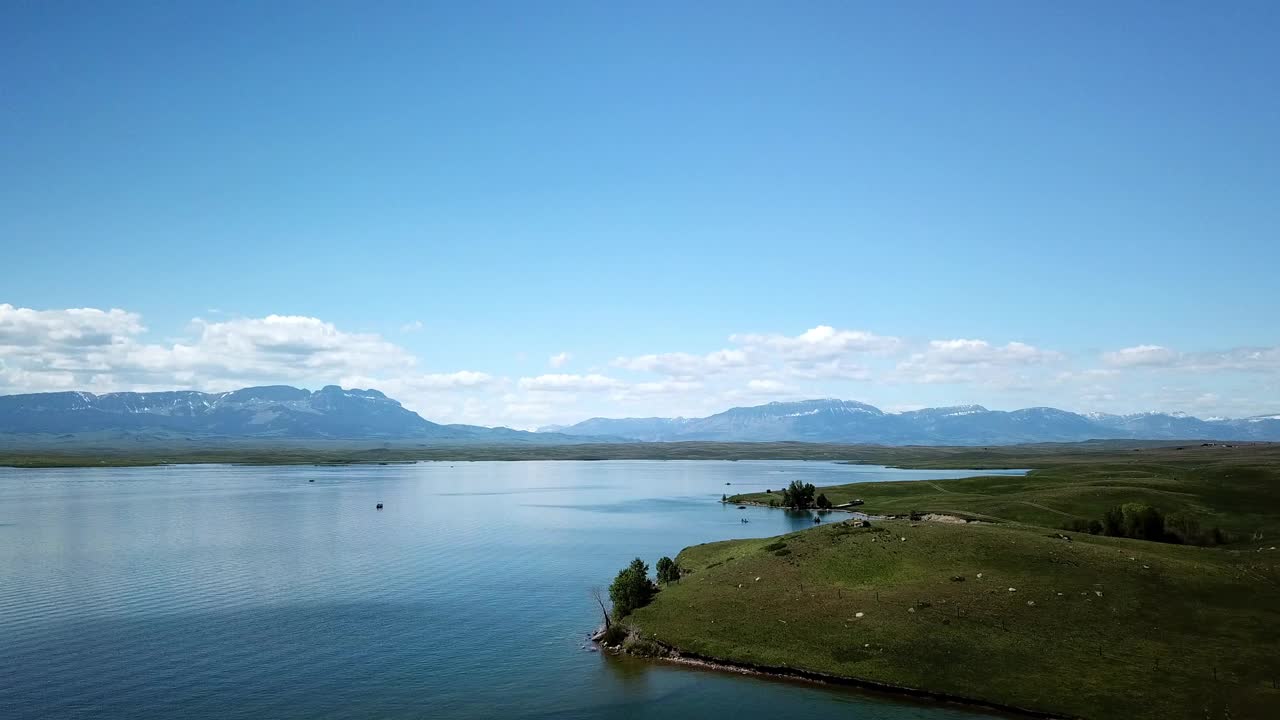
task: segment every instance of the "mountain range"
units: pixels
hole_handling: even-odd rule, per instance
[[[495,443],[532,442],[543,444],[591,442],[595,439],[466,425],[444,425],[430,422],[378,391],[327,386],[315,392],[288,386],[262,386],[221,393],[182,391],[96,394],[85,392],[63,392],[0,396],[0,434],[80,437],[106,434],[138,438],[319,439],[371,439]]]
[[[1205,420],[1182,414],[1148,413],[1128,415],[1080,414],[1044,407],[996,412],[975,404],[892,413],[861,402],[829,399],[786,402],[734,408],[703,418],[593,418],[573,425],[545,427],[536,432],[431,422],[378,391],[327,386],[315,392],[288,386],[264,386],[219,393],[189,391],[108,393],[66,392],[0,396],[0,435],[68,439],[96,437],[279,440],[379,440],[435,443],[548,444],[635,441],[793,441],[878,444],[975,445],[1081,441],[1094,439],[1280,441],[1280,416]]]
[[[1095,413],[1083,415],[1044,406],[1011,411],[994,411],[978,405],[931,408],[893,414],[867,404],[847,400],[821,399],[733,408],[704,418],[594,418],[572,425],[541,428],[558,434],[580,437],[609,436],[641,441],[793,441],[903,445],[977,445],[1046,442],[1072,442],[1096,439],[1280,441],[1280,415],[1239,419],[1200,419],[1183,414],[1149,413],[1122,415]]]

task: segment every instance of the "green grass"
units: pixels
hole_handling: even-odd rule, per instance
[[[777,538],[714,543],[685,549],[677,560],[690,574],[631,616],[644,635],[689,652],[741,663],[815,671],[1077,717],[1098,718],[1280,718],[1280,610],[1280,552],[1230,551],[1073,534],[1071,543],[1044,529],[1020,524],[952,525],[899,520],[860,530],[835,522]]]
[[[1162,448],[1123,453],[1041,455],[1024,459],[1040,467],[1024,477],[991,476],[952,480],[864,483],[819,488],[836,505],[859,497],[866,503],[858,509],[870,514],[903,515],[916,511],[958,515],[973,519],[1027,523],[1056,529],[1075,519],[1101,519],[1107,509],[1126,502],[1142,502],[1158,508],[1167,514],[1184,513],[1197,517],[1204,528],[1218,526],[1234,535],[1236,544],[1250,542],[1257,532],[1263,539],[1280,537],[1280,454],[1274,444],[1231,448],[1209,447]],[[729,501],[767,503],[781,494],[756,493],[732,496]]]
[[[817,672],[1075,717],[1100,718],[1280,718],[1280,551],[1269,550],[1280,534],[1280,447],[1267,444],[1226,446],[1094,444],[1000,448],[908,448],[898,464],[914,466],[1035,467],[1026,477],[988,476],[954,480],[856,484],[819,488],[834,504],[861,498],[869,514],[943,513],[987,521],[958,525],[904,520],[879,521],[866,530],[835,522],[777,538],[707,544],[683,550],[677,561],[691,573],[632,618],[644,634],[687,652],[745,664]],[[1141,501],[1171,513],[1187,513],[1235,535],[1231,546],[1205,548],[1067,533],[1067,542],[1056,529],[1075,519],[1100,519],[1108,507]],[[767,503],[779,494],[756,493],[733,496],[729,501]]]

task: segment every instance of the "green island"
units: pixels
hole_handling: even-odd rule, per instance
[[[827,512],[814,528],[772,538],[716,542],[683,549],[642,601],[614,610],[613,649],[723,667],[889,690],[1042,716],[1096,718],[1280,718],[1280,516],[1280,447],[1203,445],[1139,449],[1108,447],[1058,453],[1004,447],[987,459],[993,466],[1013,455],[1035,469],[1025,476],[859,484],[817,488],[835,504],[861,498],[859,510],[874,516],[866,526],[844,513]],[[782,496],[780,490],[727,497],[727,502],[770,504]],[[972,465],[979,451],[952,450]]]

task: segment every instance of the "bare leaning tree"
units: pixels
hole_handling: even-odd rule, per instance
[[[605,630],[608,631],[611,627],[611,622],[607,607],[603,600],[605,593],[604,589],[600,586],[594,586],[591,590],[592,595],[600,607],[604,623]]]

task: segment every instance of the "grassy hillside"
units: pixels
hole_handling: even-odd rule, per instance
[[[645,634],[688,652],[760,666],[796,668],[1086,718],[1280,718],[1280,552],[1213,549],[1074,534],[1069,542],[1044,529],[1019,524],[953,525],[899,520],[860,530],[835,522],[777,538],[714,543],[685,549],[677,560],[689,574],[631,617]],[[1175,492],[1144,474],[1139,479],[1154,492]],[[893,487],[875,501],[888,501],[905,490]],[[1010,514],[993,501],[981,509]],[[1084,511],[1091,501],[1067,506]]]
[[[1260,532],[1263,539],[1280,539],[1280,455],[1275,446],[1151,448],[1138,452],[1090,454],[1073,453],[1024,458],[1039,468],[1022,477],[997,476],[922,482],[864,483],[820,488],[834,504],[859,498],[866,502],[860,509],[872,514],[907,514],[913,511],[955,514],[983,520],[1014,521],[1058,529],[1073,520],[1100,519],[1108,508],[1127,502],[1142,502],[1158,508],[1167,514],[1182,513],[1196,517],[1203,527],[1219,527],[1232,533],[1237,542],[1247,542]],[[755,493],[735,496],[730,500],[765,503],[780,498],[780,494]]]

